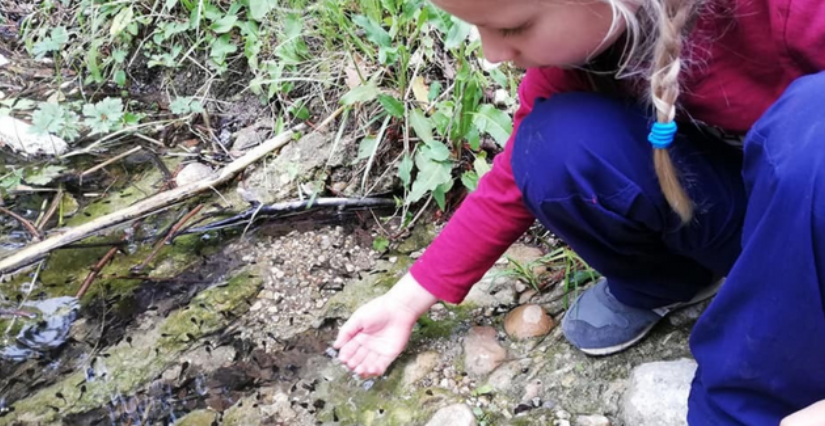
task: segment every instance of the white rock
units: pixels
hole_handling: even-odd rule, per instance
[[[177,175],[175,179],[177,186],[184,186],[192,183],[201,181],[211,176],[213,172],[210,167],[200,163],[192,163],[185,166]]]
[[[499,89],[494,92],[494,105],[501,107],[507,106],[510,96],[507,90],[503,89]]]
[[[62,139],[53,135],[37,135],[31,132],[32,126],[22,121],[9,116],[0,117],[0,145],[4,145],[8,146],[13,150],[26,156],[31,155],[43,154],[51,156],[58,156],[64,154],[68,149],[68,144]]]
[[[10,62],[6,57],[1,54],[0,55],[0,67],[2,67],[10,63]]]
[[[426,425],[427,426],[476,426],[477,424],[476,419],[470,407],[464,404],[456,404],[441,409],[434,415]]]
[[[578,416],[573,424],[576,426],[610,426],[610,421],[605,417],[601,415],[586,415],[582,416]]]
[[[638,426],[687,426],[687,401],[692,380],[697,366],[695,361],[688,359],[681,359],[676,361],[647,363],[637,367],[632,371],[627,390],[621,403],[620,417],[624,424]]]

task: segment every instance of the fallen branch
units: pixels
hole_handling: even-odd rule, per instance
[[[300,125],[291,130],[284,132],[254,148],[241,157],[229,164],[219,172],[213,173],[210,177],[154,196],[141,201],[133,205],[99,218],[55,236],[31,245],[8,257],[0,260],[0,273],[10,272],[33,262],[43,257],[55,249],[78,241],[112,227],[151,215],[162,209],[167,208],[211,188],[219,186],[229,181],[240,172],[259,160],[269,153],[286,145],[292,140],[297,132],[303,130],[304,126]]]

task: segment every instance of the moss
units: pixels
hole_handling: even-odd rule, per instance
[[[436,235],[436,231],[435,226],[431,223],[427,223],[416,226],[409,237],[398,246],[397,251],[401,253],[408,254],[425,248],[432,242]]]
[[[159,326],[132,334],[132,344],[123,342],[107,351],[106,365],[109,371],[109,379],[85,383],[83,373],[77,372],[25,399],[14,404],[15,415],[0,418],[0,426],[18,421],[30,424],[40,424],[54,422],[68,414],[84,412],[103,406],[115,393],[129,394],[149,382],[178,360],[179,354],[192,344],[192,338],[197,338],[224,328],[230,324],[232,316],[227,317],[221,313],[230,313],[237,316],[249,309],[246,300],[256,295],[262,282],[261,278],[250,276],[249,270],[241,270],[225,284],[213,287],[202,292],[192,299],[189,306],[170,315]],[[193,316],[204,323],[199,327],[190,321]],[[60,414],[55,412],[48,406],[62,407]],[[81,386],[85,386],[87,392],[81,395]],[[57,397],[59,392],[69,404]]]
[[[131,183],[119,190],[110,192],[109,195],[85,206],[82,213],[74,216],[66,221],[65,226],[75,227],[113,212],[120,210],[157,193],[164,176],[157,167],[151,167],[141,176],[131,176],[127,178]],[[175,169],[182,159],[178,157],[170,157],[163,160],[167,168],[171,170]]]
[[[216,419],[216,413],[212,411],[203,409],[195,411],[188,414],[177,421],[173,426],[209,426],[213,425]]]

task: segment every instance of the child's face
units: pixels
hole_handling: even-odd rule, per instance
[[[478,27],[486,60],[494,63],[510,61],[521,67],[562,66],[580,65],[612,44],[624,29],[624,22],[619,26],[619,30],[607,37],[613,20],[610,4],[597,0],[432,0],[434,4],[451,14]]]

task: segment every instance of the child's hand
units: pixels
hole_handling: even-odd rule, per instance
[[[825,426],[825,400],[816,403],[783,419],[779,426]]]
[[[363,378],[382,375],[390,365],[404,349],[409,340],[413,326],[419,317],[436,302],[436,298],[420,286],[408,273],[386,294],[371,301],[357,310],[341,329],[337,339],[333,346],[340,350],[338,358],[354,372]]]

